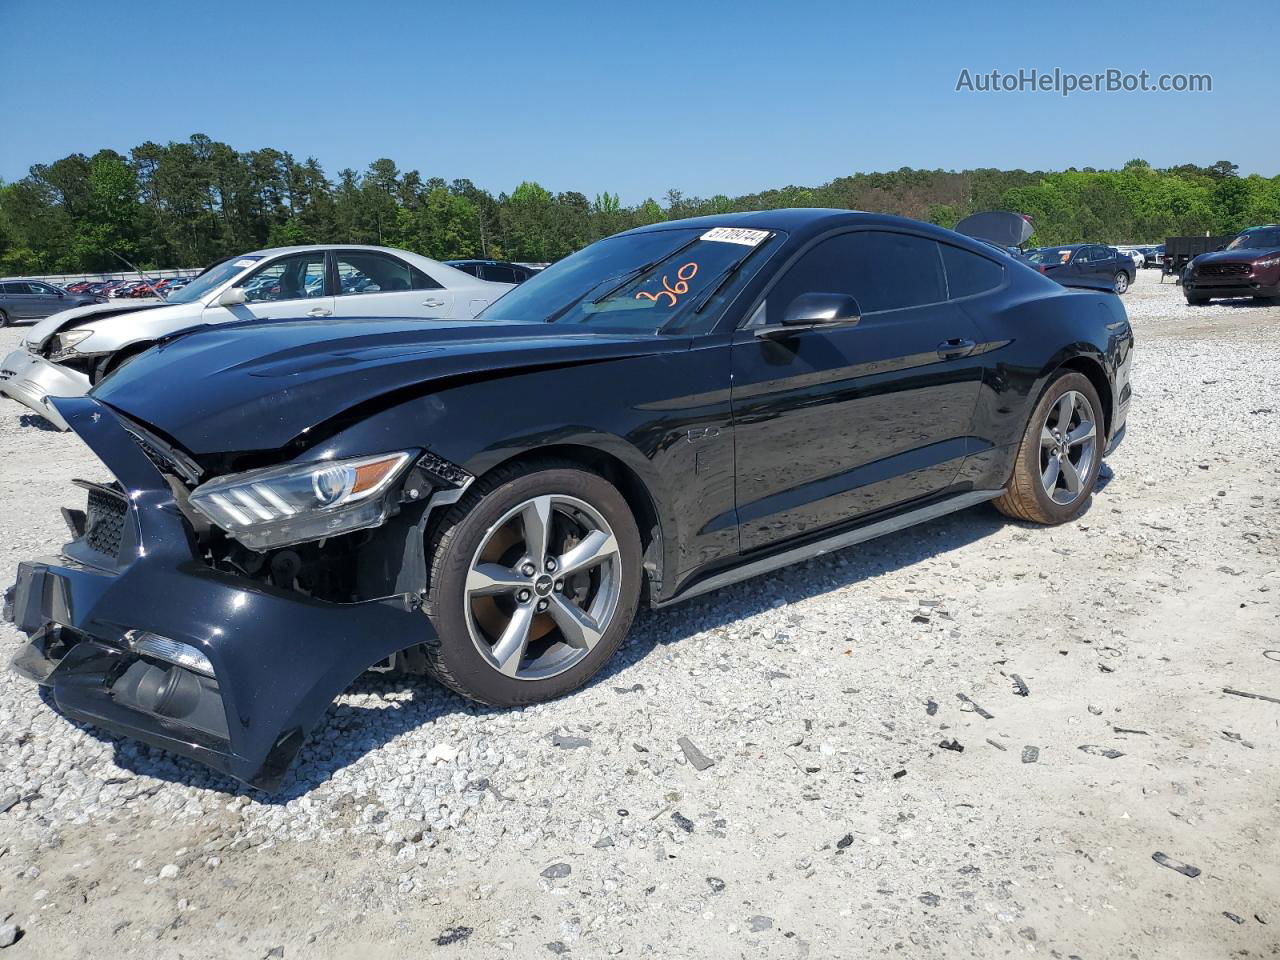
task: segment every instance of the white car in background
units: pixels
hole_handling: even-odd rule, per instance
[[[1146,256],[1140,248],[1129,246],[1122,246],[1115,248],[1130,257],[1134,263],[1135,269],[1143,269],[1146,265]]]
[[[484,281],[432,259],[398,249],[352,245],[315,245],[262,250],[219,261],[164,301],[130,304],[117,301],[62,311],[37,324],[21,345],[0,363],[0,393],[29,407],[63,430],[68,428],[47,398],[83,395],[102,379],[162,339],[191,327],[253,319],[387,317],[433,319],[470,319],[513,287],[509,284]]]

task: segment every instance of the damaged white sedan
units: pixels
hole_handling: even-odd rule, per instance
[[[0,393],[27,406],[63,431],[69,428],[49,398],[80,396],[164,338],[194,327],[260,319],[354,318],[471,319],[514,285],[484,281],[440,262],[404,250],[358,245],[278,247],[231,257],[214,264],[164,302],[144,304],[96,304],[55,314],[36,325],[23,343],[0,363]]]

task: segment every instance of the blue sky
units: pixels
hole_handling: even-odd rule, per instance
[[[851,172],[918,168],[1117,166],[1138,155],[1158,166],[1232,159],[1244,173],[1280,174],[1280,125],[1260,119],[1275,112],[1259,85],[1267,56],[1240,37],[1209,37],[1193,26],[1204,4],[1168,2],[982,3],[737,3],[423,2],[132,2],[128,0],[0,0],[0,102],[8,119],[0,139],[0,179],[18,179],[32,163],[109,146],[123,152],[148,139],[163,142],[201,132],[243,150],[267,145],[318,158],[330,176],[384,155],[427,176],[466,177],[497,193],[530,178],[553,190],[614,191],[631,204],[675,187],[690,195],[735,194],[789,184],[813,185]],[[1106,70],[1212,74],[1213,93],[1000,93],[956,93],[960,71],[1055,69],[1080,73]]]

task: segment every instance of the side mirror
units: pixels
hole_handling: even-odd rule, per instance
[[[247,299],[245,291],[243,287],[229,287],[220,294],[217,301],[218,305],[225,307],[229,307],[245,304]]]
[[[1219,246],[1215,248],[1215,252],[1220,252],[1224,250],[1225,250],[1225,245],[1219,245]]]
[[[855,323],[860,319],[861,311],[855,298],[846,294],[822,292],[800,294],[790,304],[781,319],[782,326],[792,327]]]

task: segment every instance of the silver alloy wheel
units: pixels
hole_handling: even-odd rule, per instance
[[[607,630],[618,607],[622,586],[621,556],[617,540],[601,513],[582,500],[566,495],[542,495],[513,507],[486,531],[472,559],[464,588],[467,622],[472,642],[493,668],[508,677],[524,680],[546,679],[568,670],[588,655]]]
[[[1123,272],[1119,272],[1114,279],[1113,289],[1116,294],[1123,294],[1127,291],[1129,283],[1127,274]]]
[[[1084,482],[1091,474],[1097,450],[1097,430],[1095,414],[1089,399],[1078,391],[1067,391],[1051,408],[1041,429],[1041,454],[1040,461],[1042,486],[1047,495],[1058,504],[1070,505],[1086,493]]]

